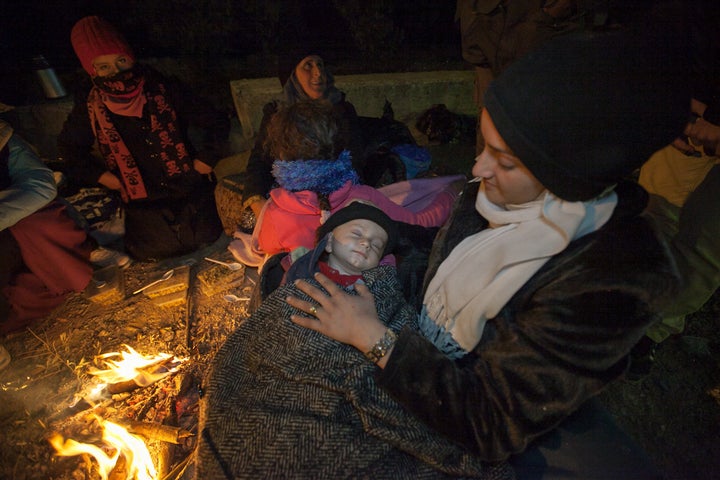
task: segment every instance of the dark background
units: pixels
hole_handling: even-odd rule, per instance
[[[444,0],[308,0],[304,1],[256,0],[101,0],[91,1],[43,0],[4,0],[0,29],[0,101],[14,106],[30,101],[38,94],[31,61],[34,55],[43,55],[61,77],[70,81],[80,68],[69,40],[70,32],[75,22],[86,15],[102,15],[123,32],[140,59],[171,58],[186,65],[179,75],[192,84],[203,83],[203,77],[242,78],[277,75],[277,55],[288,27],[284,13],[287,8],[298,8],[315,24],[309,30],[323,35],[334,48],[329,62],[335,73],[348,73],[421,70],[429,63],[460,62],[459,34],[454,19],[455,2]]]

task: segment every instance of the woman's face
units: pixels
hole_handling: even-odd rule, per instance
[[[522,204],[535,199],[546,189],[513,153],[498,132],[487,110],[483,110],[481,118],[481,130],[485,140],[485,148],[477,158],[472,170],[473,175],[482,179],[486,196],[493,203],[502,207],[508,204]]]
[[[99,77],[108,77],[124,71],[130,70],[134,65],[134,60],[129,56],[122,54],[111,54],[107,55],[103,55],[96,57],[93,61],[93,66],[96,72]]]
[[[296,78],[307,95],[312,99],[317,99],[322,98],[325,92],[327,84],[327,77],[324,64],[322,58],[316,55],[312,55],[305,58],[298,63],[295,70]]]

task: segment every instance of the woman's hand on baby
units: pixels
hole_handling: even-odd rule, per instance
[[[367,352],[383,335],[387,327],[382,324],[378,318],[374,297],[365,284],[358,283],[354,286],[359,295],[351,295],[344,291],[324,275],[317,273],[314,278],[324,287],[328,294],[304,281],[299,279],[294,285],[309,296],[316,302],[309,302],[289,295],[285,300],[291,305],[307,315],[292,315],[290,320],[299,325],[314,330],[336,340],[353,346],[363,352]]]

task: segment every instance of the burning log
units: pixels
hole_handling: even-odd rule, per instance
[[[112,395],[129,392],[139,387],[139,385],[133,380],[129,380],[121,382],[106,385],[106,392]]]
[[[141,435],[149,440],[155,440],[175,444],[182,444],[184,439],[194,436],[194,434],[182,428],[150,422],[127,421],[122,423],[130,433]]]
[[[118,355],[122,360],[104,360],[108,368],[104,370],[93,368],[89,369],[89,373],[98,377],[107,383],[106,391],[110,394],[116,394],[128,392],[138,387],[145,387],[175,371],[177,366],[184,360],[168,354],[161,354],[154,357],[146,357],[138,353],[130,347],[126,346],[127,352],[120,353],[116,352],[108,353],[97,358],[104,359]]]

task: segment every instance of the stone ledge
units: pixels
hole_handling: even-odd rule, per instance
[[[473,92],[474,72],[470,70],[455,70],[449,71],[412,72],[370,74],[335,76],[335,85],[343,91],[361,116],[380,117],[386,98],[392,105],[396,119],[404,121],[411,115],[420,113],[435,104],[445,104],[450,111],[461,114],[476,116],[477,110],[473,101]],[[235,80],[230,82],[231,92],[242,131],[243,138],[249,139],[254,136],[261,122],[263,105],[272,100],[281,98],[282,94],[277,77],[268,78]]]

